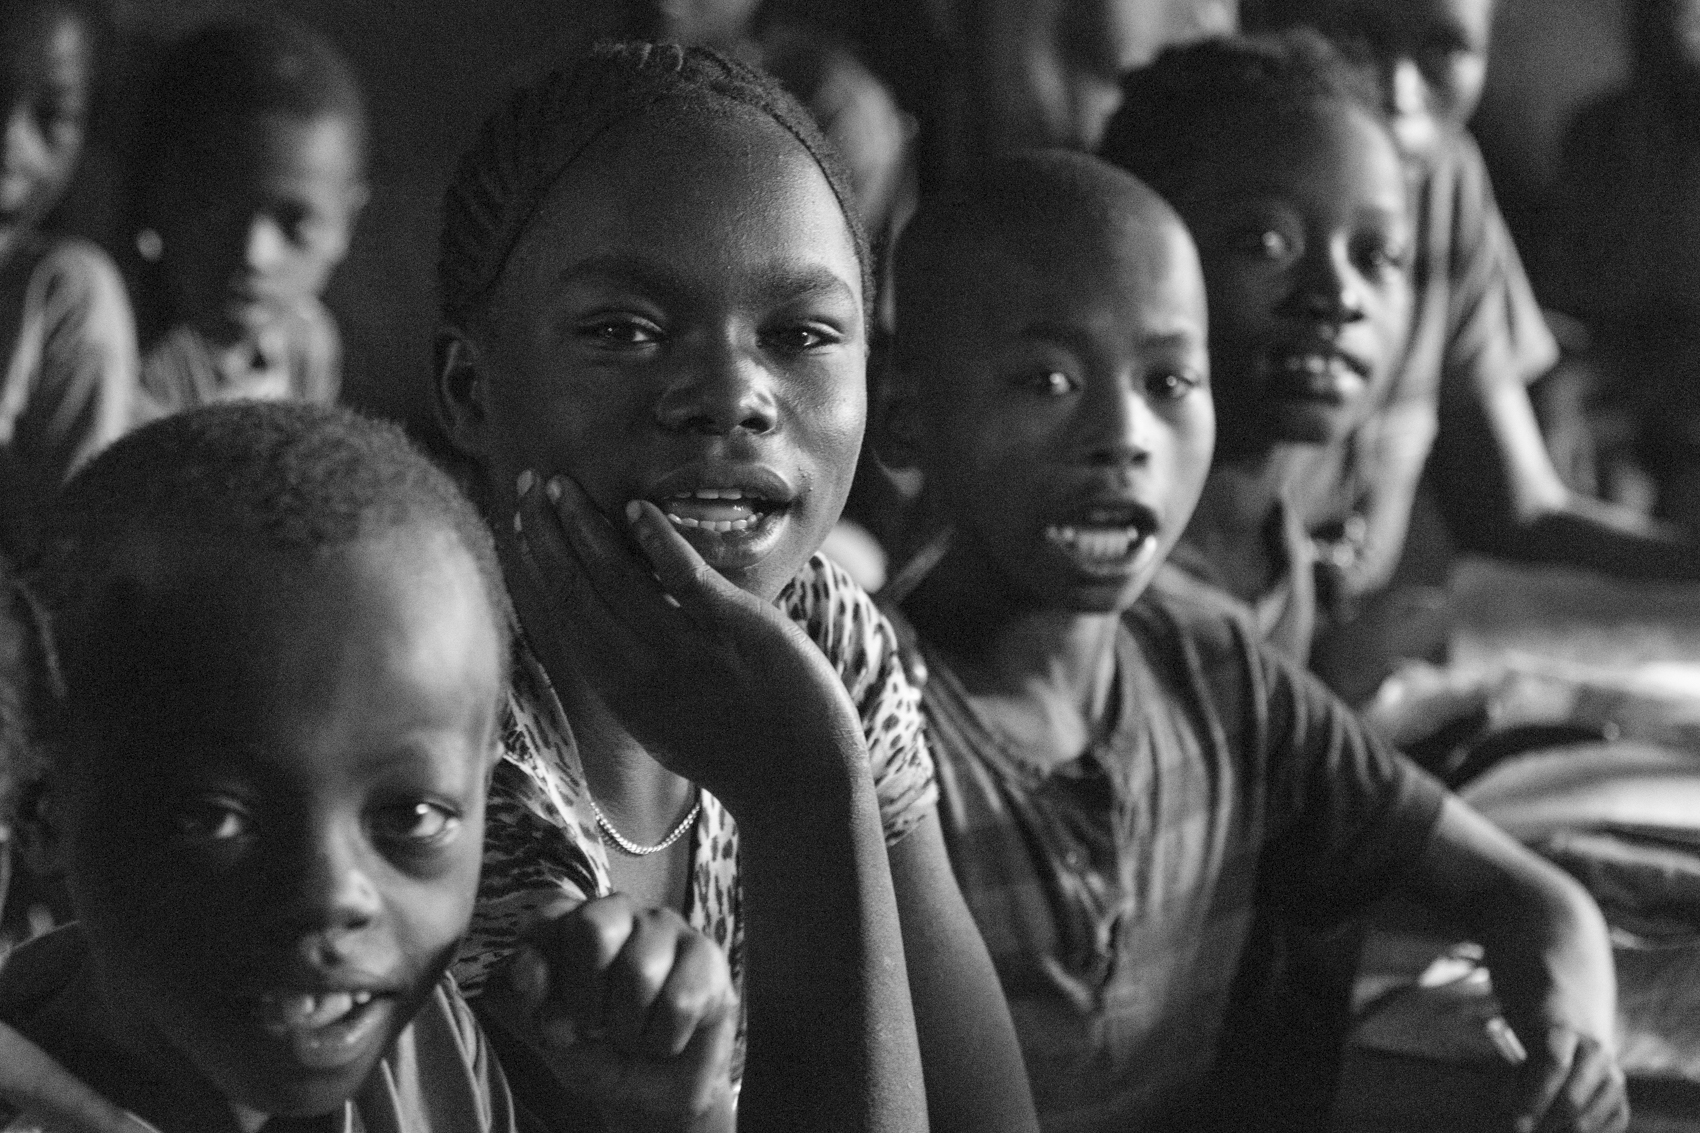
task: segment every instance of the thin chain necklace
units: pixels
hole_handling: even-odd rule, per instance
[[[660,842],[651,846],[644,846],[634,842],[619,833],[610,822],[587,789],[586,794],[600,829],[626,854],[637,857],[652,855],[668,848],[682,837],[691,827],[701,808],[701,793],[699,787],[696,800],[689,811],[675,828]]]

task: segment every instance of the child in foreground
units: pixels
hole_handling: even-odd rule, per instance
[[[1396,888],[1407,889],[1484,941],[1505,1012],[1531,1052],[1513,1102],[1520,1128],[1621,1129],[1624,1087],[1611,1055],[1615,984],[1602,920],[1581,888],[1522,850],[1373,737],[1321,686],[1266,650],[1242,620],[1146,589],[1186,525],[1209,470],[1214,427],[1206,349],[1205,284],[1192,243],[1175,212],[1135,179],[1085,156],[1042,153],[1011,159],[972,197],[926,201],[898,247],[898,397],[890,433],[923,472],[933,506],[952,525],[948,549],[902,604],[929,678],[924,694],[952,860],[1003,979],[1046,1130],[1323,1128],[1321,1115],[1283,1113],[1278,1036],[1257,1026],[1259,997],[1277,975],[1270,922],[1334,923]]]
[[[143,340],[143,419],[219,400],[242,398],[335,401],[341,385],[341,343],[334,318],[319,299],[349,247],[355,223],[368,195],[364,175],[368,120],[355,77],[334,46],[313,30],[281,18],[207,25],[170,49],[153,82],[137,133],[138,250],[145,262],[138,294]]]
[[[136,336],[130,308],[118,272],[105,254],[87,242],[54,237],[45,227],[69,187],[80,158],[94,105],[108,19],[96,0],[16,0],[0,7],[0,80],[8,126],[0,145],[0,305],[7,321],[0,323],[0,536],[0,551],[22,557],[32,549],[40,511],[71,473],[128,426],[136,380]]]
[[[454,486],[393,429],[329,408],[249,404],[206,408],[148,426],[109,450],[70,485],[50,531],[45,572],[61,693],[48,729],[50,822],[78,921],[17,951],[0,979],[1,1093],[15,1104],[39,1102],[78,1129],[123,1128],[123,1111],[157,1129],[253,1130],[300,1118],[303,1128],[515,1130],[517,1120],[503,1075],[446,971],[472,911],[481,857],[484,808],[507,652],[506,603],[488,530]],[[622,984],[669,1021],[633,1046],[679,1055],[699,1030],[728,1046],[732,1013],[723,958],[679,919],[644,918],[619,900],[585,907],[534,943],[532,1009],[545,1025],[604,1026],[620,997],[591,1006],[591,989]]]
[[[874,1128],[1032,1130],[1032,1107],[1002,994],[945,856],[919,708],[887,623],[864,592],[816,553],[844,505],[864,431],[871,263],[849,180],[807,112],[766,77],[712,51],[636,43],[606,46],[516,96],[489,119],[445,199],[438,409],[451,441],[474,466],[512,590],[519,629],[495,775],[479,912],[455,975],[481,1002],[502,988],[519,927],[562,899],[617,893],[680,913],[726,948],[747,1005],[748,1069],[737,1097],[740,1128],[818,1129],[859,1107]],[[722,1086],[726,1123],[740,1059]]]

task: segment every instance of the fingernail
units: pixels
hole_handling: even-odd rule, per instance
[[[558,503],[563,493],[563,489],[558,477],[553,477],[545,483],[545,494],[552,503]]]
[[[519,497],[523,497],[529,493],[535,485],[536,477],[532,470],[527,469],[520,472],[516,480],[516,493]]]
[[[516,534],[523,534],[523,521],[520,513],[515,512],[513,516],[513,527]]]
[[[640,503],[636,500],[632,500],[627,503],[625,510],[626,515],[629,521],[635,523],[642,517],[643,513]]]

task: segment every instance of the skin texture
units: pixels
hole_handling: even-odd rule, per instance
[[[600,140],[561,178],[516,249],[478,326],[448,329],[438,405],[459,447],[480,464],[520,618],[571,719],[592,793],[618,830],[639,842],[658,842],[688,811],[699,783],[724,801],[738,821],[747,924],[749,1063],[739,1105],[739,1127],[906,1128],[925,1121],[903,956],[913,925],[898,926],[891,881],[923,893],[954,949],[911,953],[928,969],[912,982],[942,994],[915,1002],[915,1015],[966,1022],[928,1056],[927,1086],[942,1128],[1031,1128],[1031,1109],[1000,994],[937,839],[913,832],[885,863],[860,724],[840,682],[812,643],[770,603],[825,539],[847,495],[866,417],[864,300],[853,240],[828,183],[805,151],[766,116],[738,111],[679,123],[639,118]],[[750,533],[675,527],[663,514],[681,490],[756,485],[777,507]],[[612,855],[614,884],[642,907],[683,907],[691,849],[685,842],[643,859]],[[604,1117],[654,1128],[654,1118],[601,1098]],[[964,1034],[991,1035],[976,1066],[956,1058]],[[969,987],[932,969],[973,971]],[[684,1118],[728,1122],[727,1112]],[[516,507],[524,540],[511,538]]]
[[[320,296],[348,249],[356,220],[367,199],[359,137],[353,124],[335,116],[307,117],[268,112],[240,120],[240,129],[195,140],[193,161],[168,174],[160,189],[155,225],[162,242],[169,298],[175,318],[193,323],[215,343],[233,343],[271,323],[301,302]]]
[[[1386,385],[1399,354],[1412,305],[1408,265],[1412,236],[1399,157],[1386,131],[1363,110],[1342,103],[1318,103],[1295,111],[1250,118],[1231,137],[1232,160],[1204,160],[1188,184],[1171,193],[1199,242],[1211,314],[1210,352],[1219,431],[1214,471],[1187,538],[1217,564],[1222,580],[1242,599],[1261,595],[1277,572],[1263,531],[1272,511],[1305,471],[1306,447],[1340,443],[1359,422],[1370,391]],[[1332,350],[1348,360],[1318,397],[1282,376],[1281,357]]]
[[[49,3],[17,5],[0,20],[0,107],[5,111],[5,133],[0,142],[0,263],[7,259],[23,237],[36,228],[65,192],[83,148],[93,79],[93,42],[90,32],[75,15]]]
[[[134,548],[127,594],[133,614],[112,631],[110,688],[131,691],[75,712],[65,773],[55,781],[52,813],[76,911],[98,976],[78,1023],[128,1051],[178,1088],[172,1103],[187,1115],[229,1105],[247,1127],[272,1114],[322,1114],[352,1094],[443,973],[470,916],[480,860],[485,785],[493,744],[500,669],[493,614],[470,557],[445,532],[403,529],[288,565],[243,546]],[[279,988],[365,988],[375,994],[357,1038],[329,1065],[299,1060],[300,1044],[261,1025],[254,998]],[[199,704],[188,718],[159,705]]]
[[[951,549],[904,607],[924,636],[952,657],[977,705],[1037,758],[1060,762],[1079,756],[1105,711],[1114,665],[1114,638],[1119,615],[1144,590],[1185,526],[1208,471],[1213,435],[1203,282],[1191,241],[1169,207],[1129,178],[1101,172],[1113,219],[1093,223],[1074,209],[1057,209],[1050,224],[989,226],[981,239],[958,239],[945,259],[953,286],[921,294],[900,288],[900,326],[926,326],[926,338],[907,358],[909,393],[892,408],[894,434],[907,441],[890,455],[920,464],[931,499],[955,530]],[[1078,521],[1084,508],[1122,504],[1149,509],[1155,550],[1111,566],[1083,567],[1046,538],[1047,528]]]

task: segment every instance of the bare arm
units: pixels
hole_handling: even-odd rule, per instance
[[[1623,1074],[1615,1067],[1615,974],[1603,918],[1587,893],[1563,872],[1533,855],[1455,797],[1447,799],[1425,850],[1411,875],[1410,885],[1427,904],[1474,935],[1484,947],[1501,1007],[1531,1055],[1520,1073],[1514,1105],[1520,1130],[1583,1130],[1604,1133],[1623,1129],[1628,1117]]]
[[[1038,1129],[1032,1099],[1009,1012],[994,967],[953,876],[936,813],[930,815],[888,851],[900,917],[932,1127],[950,1133],[1032,1133]]]

